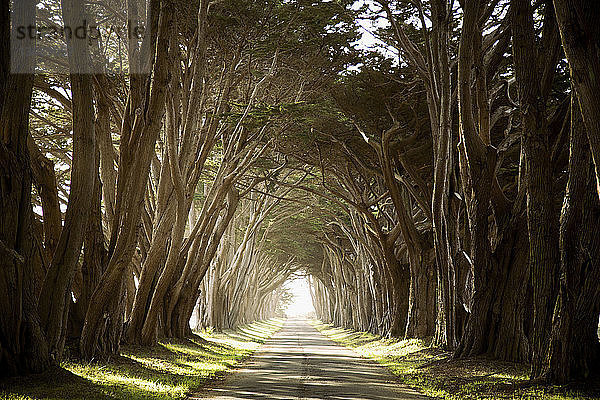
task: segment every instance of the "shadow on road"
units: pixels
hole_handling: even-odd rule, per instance
[[[192,396],[192,399],[206,398],[221,399],[273,399],[277,400],[298,399],[328,399],[335,400],[358,399],[380,400],[399,399],[426,399],[427,397],[411,389],[398,384],[391,373],[381,366],[372,361],[360,358],[351,351],[340,346],[323,336],[303,320],[292,319],[287,321],[282,330],[264,344],[257,354],[239,370],[225,379],[220,385],[211,388],[206,392]]]

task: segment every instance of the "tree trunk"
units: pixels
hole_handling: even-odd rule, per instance
[[[408,310],[410,279],[410,275],[407,270],[401,267],[398,261],[394,262],[397,264],[390,267],[395,268],[390,272],[392,289],[391,287],[392,302],[390,310],[392,320],[388,335],[395,337],[402,337],[406,333]]]
[[[490,288],[495,294],[495,299],[492,308],[494,325],[490,329],[490,337],[494,339],[490,343],[489,352],[499,359],[517,362],[526,362],[530,360],[530,343],[526,333],[526,324],[531,318],[531,311],[525,306],[530,283],[530,272],[528,258],[529,251],[526,218],[523,211],[518,210],[504,229],[502,236],[493,255],[494,260],[496,260],[499,273],[498,284],[496,288]],[[524,199],[517,199],[522,204]]]
[[[600,91],[600,52],[597,47],[600,42],[600,26],[598,22],[600,18],[600,4],[595,0],[554,0],[557,20],[561,35],[563,48],[569,63],[572,82],[577,93],[595,167],[596,189],[600,199],[600,101],[597,96]]]
[[[405,333],[405,338],[423,338],[433,336],[435,329],[435,302],[436,296],[435,292],[436,282],[434,267],[434,258],[433,249],[424,249],[410,265],[410,281],[408,307],[408,314]]]
[[[165,295],[171,283],[179,259],[181,243],[182,243],[185,230],[185,226],[189,210],[184,201],[178,201],[175,224],[171,235],[170,246],[166,262],[163,270],[159,277],[155,288],[152,294],[150,303],[142,329],[141,344],[150,345],[156,344],[157,340],[158,319],[159,315],[163,310]]]
[[[167,250],[169,232],[173,227],[175,216],[174,207],[169,207],[162,216],[152,236],[152,240],[148,254],[144,261],[138,287],[136,293],[131,317],[128,325],[126,334],[128,343],[139,344],[141,339],[141,332],[147,314],[154,289],[160,272],[165,260],[165,254]]]
[[[522,144],[525,156],[527,183],[527,216],[530,244],[529,257],[533,289],[534,313],[533,330],[531,335],[532,353],[532,376],[538,376],[542,369],[552,325],[552,318],[557,292],[557,277],[559,260],[558,243],[558,215],[554,207],[552,169],[550,164],[551,146],[549,142],[549,132],[545,115],[546,109],[545,101],[540,85],[537,68],[532,68],[531,61],[533,55],[537,54],[535,50],[536,43],[531,5],[528,0],[513,0],[511,4],[512,12],[513,52],[522,118]]]
[[[572,120],[570,144],[569,175],[560,222],[560,246],[561,254],[559,294],[548,355],[545,359],[549,362],[542,367],[542,378],[554,383],[565,383],[571,380],[586,379],[600,371],[600,344],[597,333],[600,310],[600,244],[596,231],[600,223],[600,203],[594,192],[594,173],[581,115],[578,108],[572,107]]]
[[[100,169],[100,176],[102,192],[102,201],[104,206],[106,225],[109,238],[111,235],[110,228],[114,222],[115,208],[115,196],[117,173],[115,169],[116,152],[113,145],[112,138],[110,112],[110,103],[106,93],[109,80],[104,76],[99,76],[94,81],[94,88],[96,96],[96,106],[97,112],[96,127],[97,145],[99,149]]]
[[[454,232],[452,216],[450,212],[450,190],[454,160],[454,153],[452,143],[451,112],[451,97],[450,69],[448,45],[450,26],[449,9],[448,5],[442,2],[434,2],[432,6],[432,14],[433,26],[430,46],[434,49],[433,53],[437,58],[437,68],[433,68],[434,73],[439,74],[439,78],[428,83],[427,99],[433,142],[433,189],[431,198],[433,243],[435,255],[436,281],[436,312],[435,329],[433,341],[436,345],[450,349],[455,349],[458,343],[456,317],[456,278],[454,254],[452,237]],[[439,99],[434,93],[439,93]],[[436,81],[438,87],[433,86]]]
[[[101,185],[98,172],[96,172],[89,219],[84,238],[84,249],[83,262],[79,271],[75,278],[74,291],[77,286],[76,301],[71,307],[70,328],[70,339],[79,339],[81,335],[81,331],[83,327],[85,316],[91,297],[99,282],[108,262],[107,252],[105,246],[105,237],[103,232],[102,221],[101,201],[102,195]],[[96,160],[97,166],[99,160]]]
[[[167,57],[171,33],[171,19],[174,13],[172,1],[161,1],[158,20],[156,42],[152,47],[156,49],[153,69],[148,85],[144,85],[142,89],[136,86],[141,82],[133,79],[121,139],[121,153],[118,176],[115,220],[111,230],[110,261],[98,287],[94,293],[87,312],[80,345],[82,356],[87,359],[106,356],[118,351],[123,319],[124,302],[122,297],[123,291],[124,274],[128,272],[137,241],[137,228],[140,221],[144,195],[148,181],[150,162],[155,150],[155,143],[164,117],[166,90],[169,79],[166,68],[168,63]],[[152,11],[157,12],[158,0],[152,0],[151,4]],[[145,91],[144,101],[139,100],[137,89]]]
[[[92,201],[92,195],[97,168],[95,144],[92,76],[87,73],[90,60],[86,42],[78,39],[72,39],[67,43],[73,104],[72,116],[73,124],[73,159],[71,171],[71,182],[68,206],[62,231],[41,291],[39,305],[41,319],[50,347],[50,351],[57,359],[61,358],[67,331],[67,324],[73,279],[81,251],[85,230]],[[63,0],[61,4],[63,12],[63,19],[66,25],[79,26],[86,20],[84,6],[82,0]]]
[[[467,212],[470,241],[469,252],[467,256],[471,265],[473,275],[475,292],[471,313],[467,321],[464,334],[455,354],[459,356],[468,356],[486,353],[489,348],[489,336],[492,329],[492,307],[495,289],[499,276],[496,264],[491,256],[491,246],[489,240],[488,219],[491,196],[491,185],[493,177],[493,167],[490,149],[486,147],[477,133],[473,116],[473,107],[471,91],[471,82],[474,54],[475,36],[477,32],[477,21],[481,6],[479,1],[465,2],[463,26],[459,50],[458,77],[460,152],[459,164]]]
[[[200,295],[200,286],[214,258],[225,231],[229,227],[239,203],[239,195],[238,190],[227,185],[227,205],[223,215],[209,223],[206,231],[201,233],[201,236],[196,238],[187,256],[182,274],[173,285],[176,289],[171,297],[166,300],[168,332],[175,337],[190,334],[189,323],[195,303]],[[210,291],[217,296],[219,282]],[[199,257],[198,247],[202,242],[204,246]],[[210,312],[214,317],[221,318],[215,314],[219,312],[211,309]],[[217,196],[217,201],[222,201],[221,196]],[[234,243],[235,239],[227,238]],[[211,308],[215,303],[210,301]],[[212,278],[218,278],[218,274]]]
[[[4,122],[0,125],[0,376],[41,372],[50,365],[49,351],[40,324],[35,295],[34,281],[34,254],[35,250],[32,226],[31,177],[29,157],[27,146],[29,113],[33,83],[33,74],[9,74],[11,63],[28,71],[33,69],[33,43],[23,42],[22,47],[10,53],[10,24],[12,16],[13,27],[35,25],[35,2],[31,0],[14,1],[11,17],[9,13],[10,0],[1,0],[0,6],[0,120]]]
[[[43,155],[31,135],[28,139],[28,147],[31,158],[33,178],[41,200],[43,213],[44,242],[45,264],[46,268],[51,261],[62,229],[62,216],[60,208],[56,177],[54,170],[54,163]]]

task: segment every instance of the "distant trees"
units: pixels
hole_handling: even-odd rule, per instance
[[[262,183],[257,186],[258,193],[243,201],[240,211],[229,225],[220,243],[214,262],[210,265],[202,282],[201,296],[197,307],[198,319],[201,326],[210,326],[219,330],[226,329],[276,314],[285,293],[281,288],[284,282],[301,267],[294,255],[289,255],[287,260],[278,260],[276,256],[268,251],[268,241],[274,229],[299,211],[281,205],[284,198],[293,188],[274,190],[267,184]]]

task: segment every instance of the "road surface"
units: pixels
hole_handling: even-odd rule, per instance
[[[242,368],[227,376],[224,381],[202,393],[191,396],[190,399],[269,399],[278,400],[301,399],[328,399],[332,400],[361,399],[377,400],[400,399],[412,400],[429,398],[413,390],[396,383],[392,374],[383,367],[372,361],[361,358],[351,351],[326,338],[306,322],[299,320],[288,320],[282,329],[266,342]]]

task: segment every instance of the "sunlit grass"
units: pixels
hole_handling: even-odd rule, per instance
[[[197,336],[193,339],[165,341],[154,347],[124,346],[120,355],[104,363],[85,363],[75,360],[64,361],[60,367],[43,374],[0,381],[0,399],[12,400],[55,399],[181,399],[235,365],[253,352],[283,324],[282,320],[275,319],[250,324],[233,331],[218,333],[210,331],[197,332]]]
[[[577,386],[573,387],[561,386],[544,386],[532,384],[528,378],[528,365],[500,362],[484,358],[476,358],[465,360],[452,360],[449,354],[429,345],[428,341],[415,339],[404,340],[383,338],[373,334],[332,327],[315,320],[310,322],[313,326],[326,336],[344,346],[350,348],[362,357],[370,358],[385,366],[398,377],[399,382],[419,389],[428,396],[453,400],[482,399],[542,399],[559,400],[596,399],[600,398],[598,388]]]

